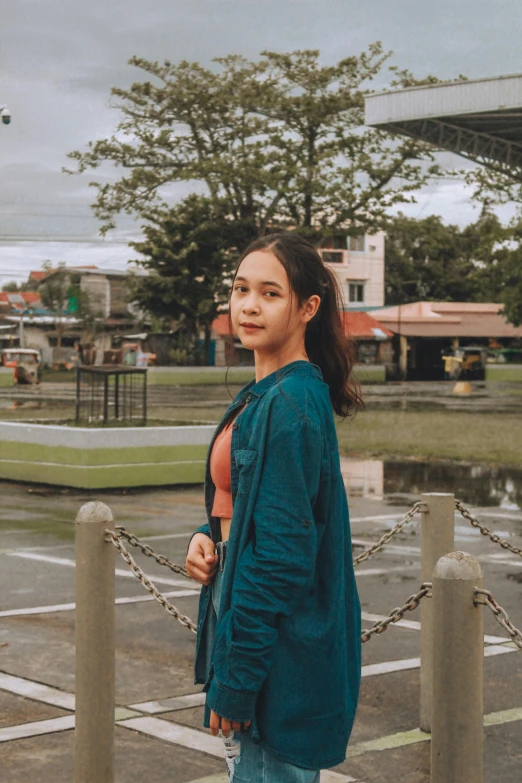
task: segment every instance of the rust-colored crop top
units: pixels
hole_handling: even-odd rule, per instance
[[[216,488],[215,496],[211,515],[221,518],[231,519],[233,507],[232,501],[231,482],[231,450],[232,428],[233,420],[230,420],[215,440],[212,450],[210,461],[210,470],[211,476]]]

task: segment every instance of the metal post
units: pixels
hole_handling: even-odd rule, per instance
[[[454,552],[440,559],[433,575],[434,650],[433,708],[431,750],[431,783],[483,783],[483,608],[474,604],[474,587],[482,587],[482,574],[479,564],[471,555],[461,552]]]
[[[108,376],[106,373],[103,380],[104,384],[103,391],[104,396],[103,399],[103,418],[105,425],[108,421],[109,392]]]
[[[143,377],[143,423],[146,424],[147,422],[147,369],[144,370]]]
[[[81,386],[81,370],[80,366],[76,366],[76,409],[75,420],[77,424],[80,419],[80,408]]]
[[[118,422],[119,418],[119,372],[115,372],[114,395],[115,418]]]
[[[444,555],[454,550],[454,527],[455,499],[453,494],[445,493],[426,493],[421,496],[421,500],[426,504],[427,509],[422,513],[421,532],[421,540],[422,582],[430,582],[437,562]],[[433,631],[432,608],[430,600],[421,602],[420,610],[421,632],[420,636],[421,664],[420,677],[421,681],[420,696],[420,730],[427,732],[431,732],[432,690],[433,664],[432,658],[433,652]]]
[[[104,529],[114,529],[113,515],[109,507],[100,502],[89,502],[82,506],[76,518],[76,716],[75,739],[75,783],[114,783],[114,719],[115,697],[115,609],[115,568],[113,547],[105,541]]]

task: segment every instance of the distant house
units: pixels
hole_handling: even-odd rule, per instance
[[[81,291],[85,292],[88,296],[91,309],[96,316],[104,318],[121,319],[129,323],[131,319],[131,312],[127,298],[128,291],[127,286],[128,275],[126,271],[100,269],[94,266],[66,267],[67,276],[71,286],[79,286]],[[42,282],[49,282],[53,276],[63,271],[55,269],[48,272]],[[74,311],[74,302],[69,302],[68,311]]]
[[[0,334],[0,347],[19,346],[19,337],[20,331],[19,327],[20,321],[42,313],[42,307],[39,293],[31,291],[25,291],[21,292],[0,292],[0,321],[1,325]]]
[[[30,272],[29,277],[29,281],[33,282],[34,283],[39,283],[44,279],[48,272],[45,270],[35,270]]]
[[[344,311],[341,315],[346,335],[356,343],[356,353],[358,362],[362,364],[389,364],[392,360],[391,340],[394,334],[368,313],[360,312]],[[222,313],[213,321],[211,339],[215,341],[215,366],[239,365],[250,366],[254,364],[254,356],[253,351],[244,348],[239,339],[234,336],[230,327],[228,313]]]
[[[29,291],[25,292],[0,292],[0,314],[10,313],[11,314],[23,312],[29,308],[36,308],[41,305],[40,294],[36,292]]]
[[[356,343],[356,359],[359,364],[384,365],[389,366],[393,360],[392,338],[394,334],[374,317],[372,313],[353,311],[344,311],[342,316],[345,334]]]
[[[492,345],[506,347],[521,343],[522,337],[522,327],[515,327],[507,322],[501,314],[502,305],[497,303],[419,302],[383,308],[373,311],[372,315],[396,335],[394,339],[394,360],[396,376],[414,380],[425,380],[440,379],[444,377],[444,365],[442,356],[450,350],[470,345],[487,347]]]
[[[12,324],[13,330],[2,330],[2,339],[5,344],[8,339],[18,342],[20,337],[25,347],[39,349],[44,362],[50,364],[70,363],[72,357],[78,355],[78,346],[88,340],[90,356],[96,356],[96,362],[101,363],[104,350],[112,348],[112,339],[134,325],[135,317],[127,300],[127,272],[119,270],[103,270],[93,266],[66,267],[67,280],[66,284],[87,294],[91,311],[96,320],[95,334],[87,336],[83,322],[77,316],[78,303],[72,289],[62,313],[51,312],[42,305],[40,292],[0,293],[0,319],[5,325]],[[30,279],[39,286],[51,280],[61,270],[51,269],[30,272]]]
[[[384,232],[379,232],[373,235],[363,235],[349,236],[341,231],[339,233],[325,238],[321,242],[318,249],[325,263],[336,275],[341,287],[345,304],[348,309],[359,310],[369,308],[380,307],[384,306],[384,250],[385,236]]]

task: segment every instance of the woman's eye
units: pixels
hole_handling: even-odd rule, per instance
[[[265,292],[270,296],[270,298],[279,296],[278,295],[278,293],[274,291],[267,291],[269,292]]]

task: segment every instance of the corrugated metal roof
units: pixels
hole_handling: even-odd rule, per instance
[[[428,142],[439,148],[448,149],[469,159],[487,164],[492,161],[504,164],[517,171],[522,171],[522,73],[497,77],[437,84],[373,94],[365,97],[366,124]]]
[[[343,322],[345,333],[354,339],[387,339],[393,336],[393,332],[386,328],[386,326],[367,312],[357,311],[345,311],[341,314]]]
[[[516,74],[496,77],[428,85],[372,94],[365,97],[366,124],[379,125],[391,122],[434,117],[445,117],[467,115],[480,115],[493,112],[504,112],[522,107],[522,74]],[[519,138],[522,138],[522,128],[519,127]]]

